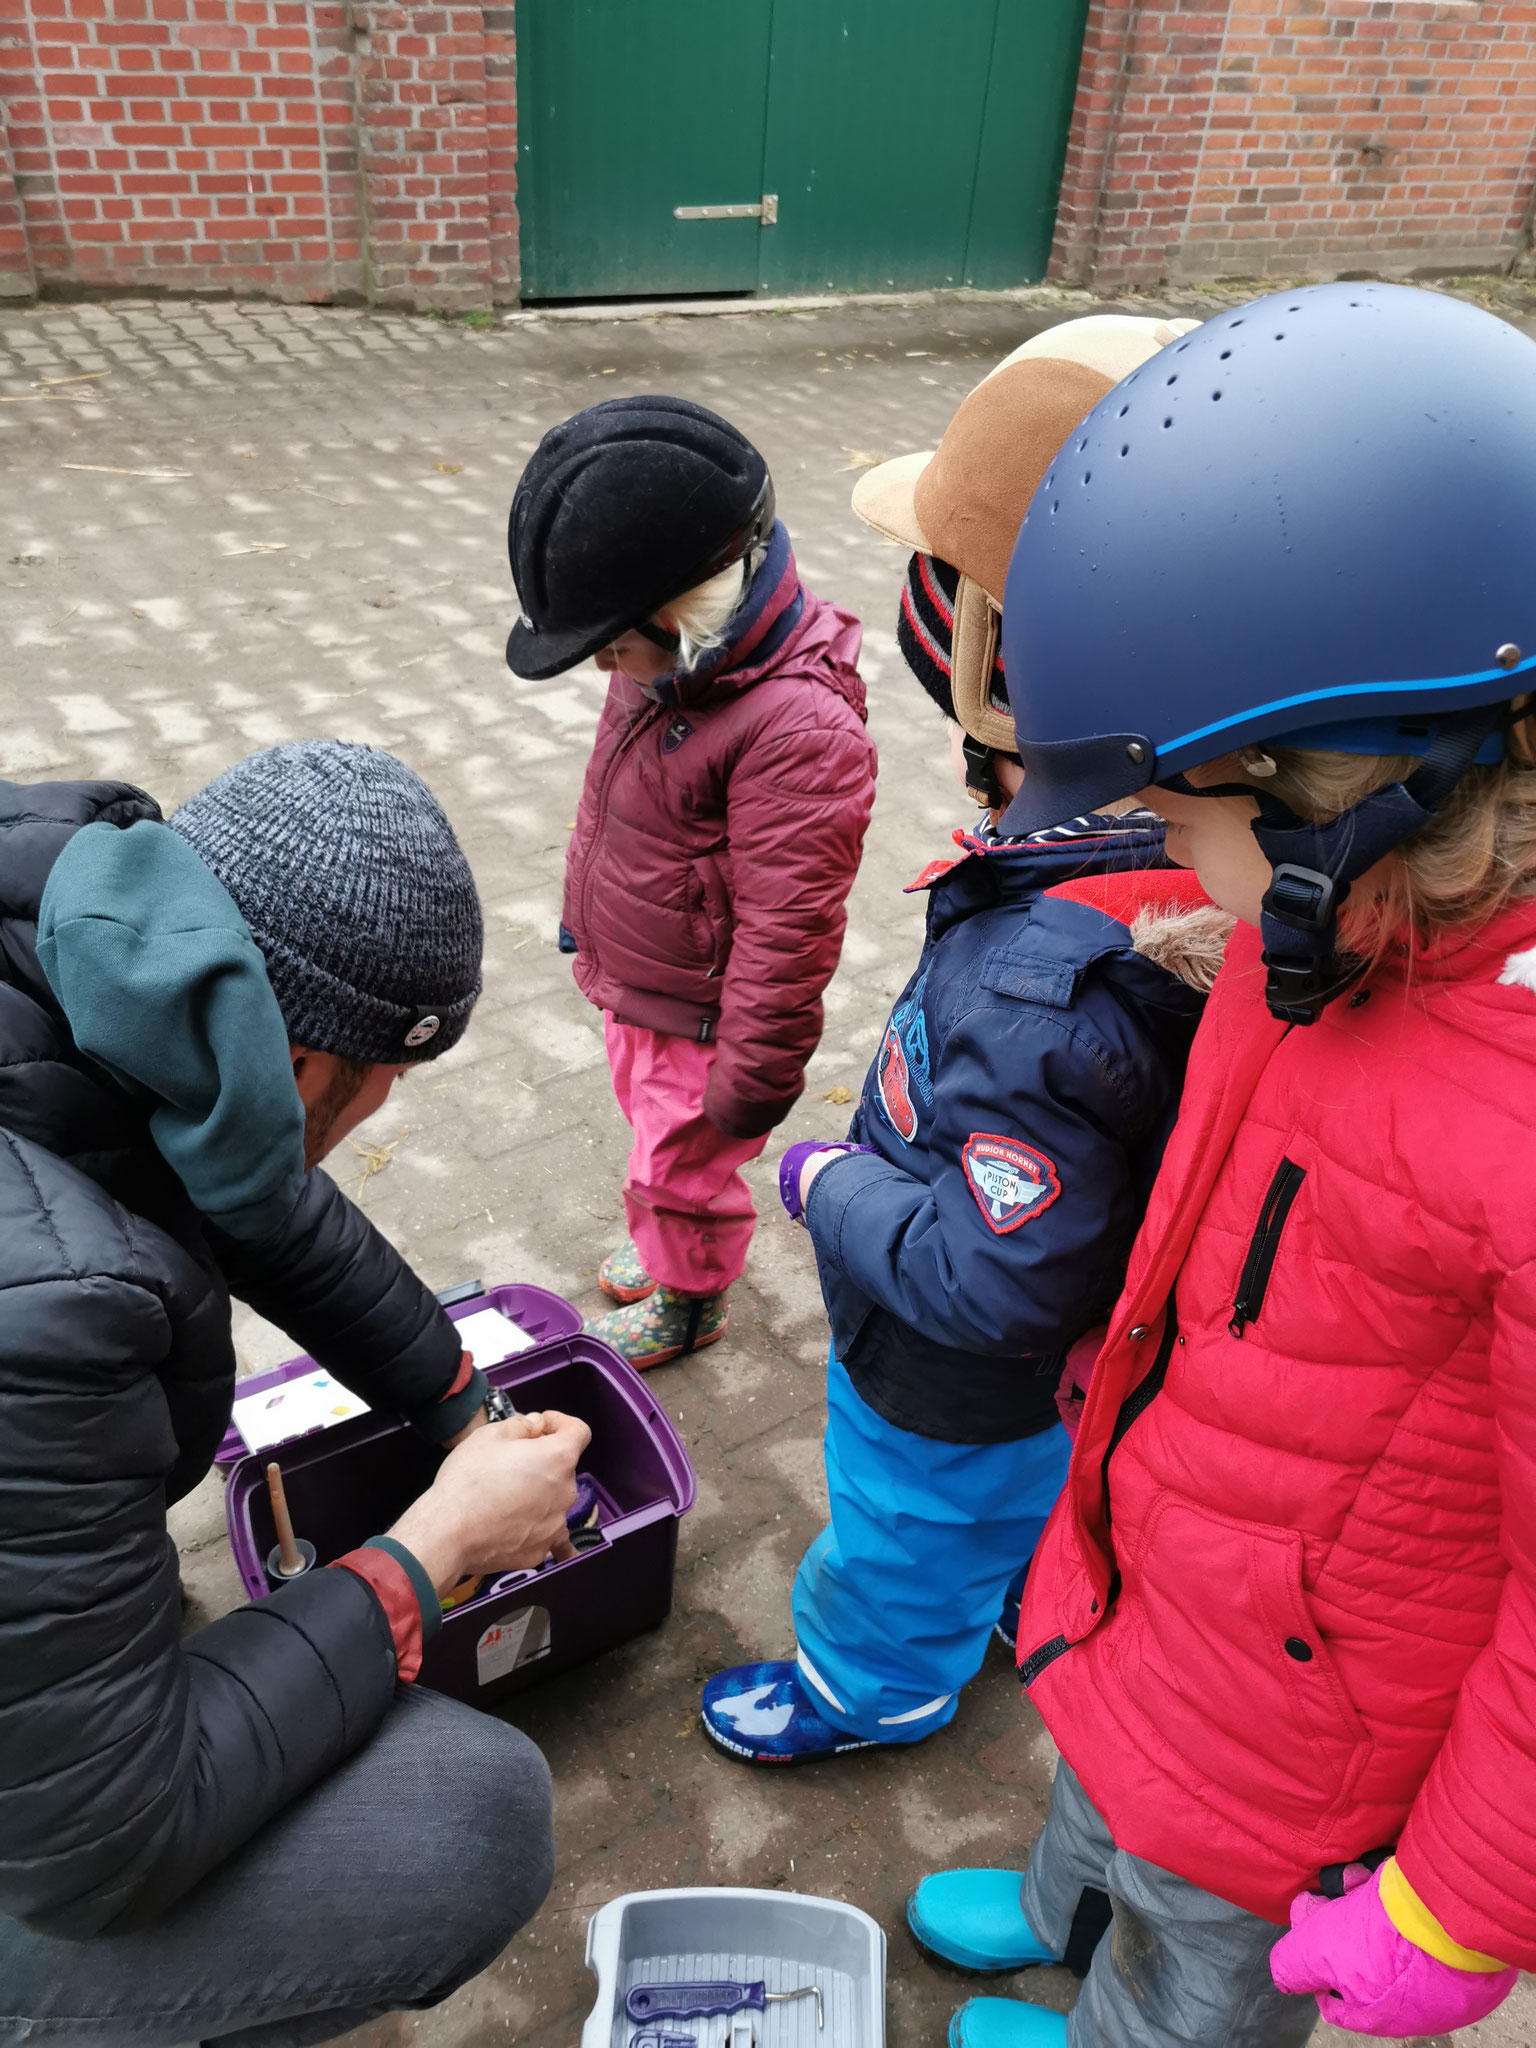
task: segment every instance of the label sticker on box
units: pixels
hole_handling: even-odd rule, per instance
[[[368,1404],[333,1380],[328,1371],[318,1370],[270,1388],[234,1399],[231,1417],[249,1451],[258,1452],[370,1412]]]
[[[534,1339],[500,1310],[492,1307],[476,1311],[458,1319],[455,1326],[462,1346],[470,1352],[474,1365],[482,1371],[532,1347]]]
[[[484,1631],[477,1642],[476,1663],[478,1684],[483,1687],[550,1653],[550,1618],[548,1610],[540,1606],[533,1606],[510,1614]]]

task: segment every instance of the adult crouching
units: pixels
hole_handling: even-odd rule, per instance
[[[252,2048],[301,2048],[388,2010],[432,2005],[489,1963],[544,1899],[553,1872],[549,1776],[537,1749],[513,1729],[411,1685],[445,1589],[464,1573],[534,1564],[562,1541],[584,1424],[485,1423],[482,1383],[435,1298],[314,1162],[383,1101],[397,1078],[461,1037],[480,989],[481,913],[468,865],[429,790],[403,763],[367,747],[318,742],[279,747],[232,768],[164,824],[150,798],[120,783],[0,785],[0,2043],[171,2045],[234,2036]],[[165,1510],[205,1474],[228,1421],[234,1380],[230,1290],[265,1314],[374,1406],[394,1410],[449,1452],[436,1482],[388,1534],[182,1640],[177,1561]]]

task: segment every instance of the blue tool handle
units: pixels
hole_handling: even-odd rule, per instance
[[[722,1981],[633,1986],[626,1995],[625,2010],[630,2020],[678,2019],[722,2015],[745,2009],[766,2010],[766,1994],[764,1981],[750,1983]]]

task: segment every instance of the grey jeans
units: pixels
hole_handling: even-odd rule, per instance
[[[1025,1916],[1037,1938],[1059,1955],[1066,1954],[1085,1891],[1106,1894],[1112,1917],[1107,1936],[1098,1942],[1077,2004],[1068,2021],[1068,2048],[1301,2048],[1320,2020],[1314,1998],[1281,1994],[1271,1980],[1268,1954],[1284,1930],[1120,1849],[1068,1765],[1061,1760],[1054,1777],[1050,1815],[1034,1847],[1020,1896]]]
[[[156,1921],[136,1932],[81,1941],[59,1941],[0,1918],[0,2048],[169,2048],[215,2040],[227,2048],[309,2048],[389,2011],[433,2006],[488,1965],[542,1904],[553,1878],[550,1774],[538,1749],[514,1728],[429,1692],[402,1686],[375,1738]]]

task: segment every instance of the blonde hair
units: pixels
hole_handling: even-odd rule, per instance
[[[750,557],[736,561],[716,575],[665,604],[656,617],[679,636],[677,671],[686,673],[724,644],[724,629],[739,606],[765,551],[755,549]]]
[[[1532,752],[1529,720],[1523,720],[1510,731],[1508,757],[1497,765],[1471,768],[1428,824],[1388,856],[1383,886],[1371,895],[1355,889],[1338,917],[1341,945],[1372,968],[1391,950],[1409,953],[1448,928],[1485,923],[1517,899],[1536,895],[1536,756]],[[1242,750],[1237,759],[1246,766],[1256,753],[1267,754],[1276,766],[1261,784],[1303,817],[1317,823],[1329,823],[1377,790],[1409,777],[1421,763],[1415,756],[1367,756],[1267,746]]]

